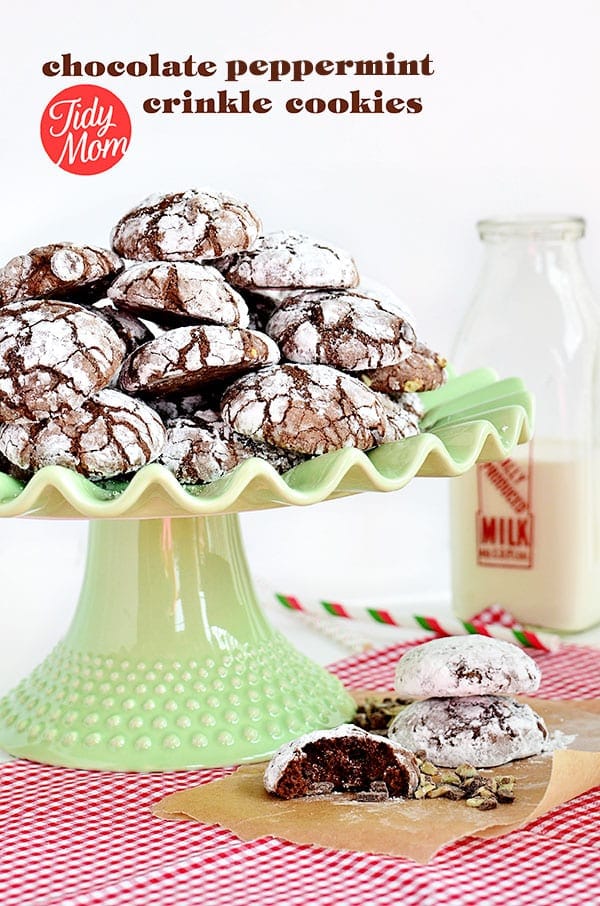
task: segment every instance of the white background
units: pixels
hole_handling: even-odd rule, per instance
[[[35,245],[65,239],[105,244],[113,221],[150,192],[207,185],[228,190],[252,202],[268,228],[298,228],[352,250],[363,272],[392,287],[416,313],[419,333],[442,351],[449,350],[478,272],[481,256],[473,223],[483,215],[557,211],[583,215],[589,223],[583,254],[592,282],[600,288],[600,141],[598,98],[600,4],[595,0],[412,0],[317,0],[201,2],[34,2],[4,4],[0,64],[2,103],[0,257],[2,261]],[[424,112],[414,116],[291,116],[274,112],[266,116],[152,116],[141,113],[141,100],[148,96],[178,94],[189,86],[199,96],[225,87],[217,77],[207,80],[99,79],[123,99],[133,118],[132,146],[121,163],[103,175],[82,178],[62,172],[46,157],[39,139],[39,118],[49,98],[72,81],[42,77],[41,64],[67,51],[79,59],[141,59],[158,50],[164,58],[227,60],[233,58],[378,58],[390,50],[407,59],[431,54],[436,72],[431,78],[364,80],[314,78],[302,86],[270,85],[258,79],[240,86],[274,98],[345,95],[352,87],[423,98]],[[348,500],[309,509],[248,515],[242,520],[255,572],[282,590],[344,598],[442,599],[448,594],[448,568],[445,481],[420,480],[401,493]],[[8,686],[45,654],[64,630],[74,607],[83,563],[85,524],[14,522],[0,523],[0,687]]]

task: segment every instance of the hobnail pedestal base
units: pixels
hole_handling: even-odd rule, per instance
[[[134,771],[168,770],[219,766],[267,758],[284,742],[312,729],[331,727],[351,717],[355,704],[338,680],[300,653],[267,622],[256,597],[248,571],[236,514],[188,518],[91,522],[86,574],[77,610],[67,636],[34,671],[0,702],[0,745],[11,754],[40,762],[74,767]]]

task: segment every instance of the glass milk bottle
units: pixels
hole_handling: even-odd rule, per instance
[[[482,221],[477,225],[485,250],[482,273],[473,302],[462,325],[451,360],[458,373],[482,366],[492,366],[501,377],[520,376],[535,398],[535,428],[533,442],[515,449],[509,460],[478,465],[466,475],[451,482],[452,595],[455,612],[466,620],[490,604],[500,604],[520,621],[559,631],[579,631],[600,622],[600,459],[599,311],[593,298],[580,260],[579,245],[585,226],[583,219],[566,217],[533,217]]]

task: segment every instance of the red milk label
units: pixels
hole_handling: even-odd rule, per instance
[[[532,569],[534,560],[534,519],[531,502],[533,463],[530,444],[528,460],[518,462],[509,458],[499,462],[481,464],[477,466],[477,485],[478,507],[476,516],[477,565],[499,568]]]

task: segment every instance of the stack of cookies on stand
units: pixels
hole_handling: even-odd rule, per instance
[[[359,288],[358,268],[348,253],[295,232],[261,233],[261,222],[247,204],[220,192],[192,190],[149,198],[120,218],[112,233],[111,250],[63,242],[37,248],[8,262],[0,271],[0,454],[3,469],[24,480],[43,465],[63,465],[93,480],[127,476],[151,461],[162,462],[182,483],[197,484],[218,479],[249,457],[259,456],[283,473],[308,457],[348,447],[365,450],[418,433],[422,408],[417,394],[443,383],[445,360],[417,341],[413,327],[400,307]]]

